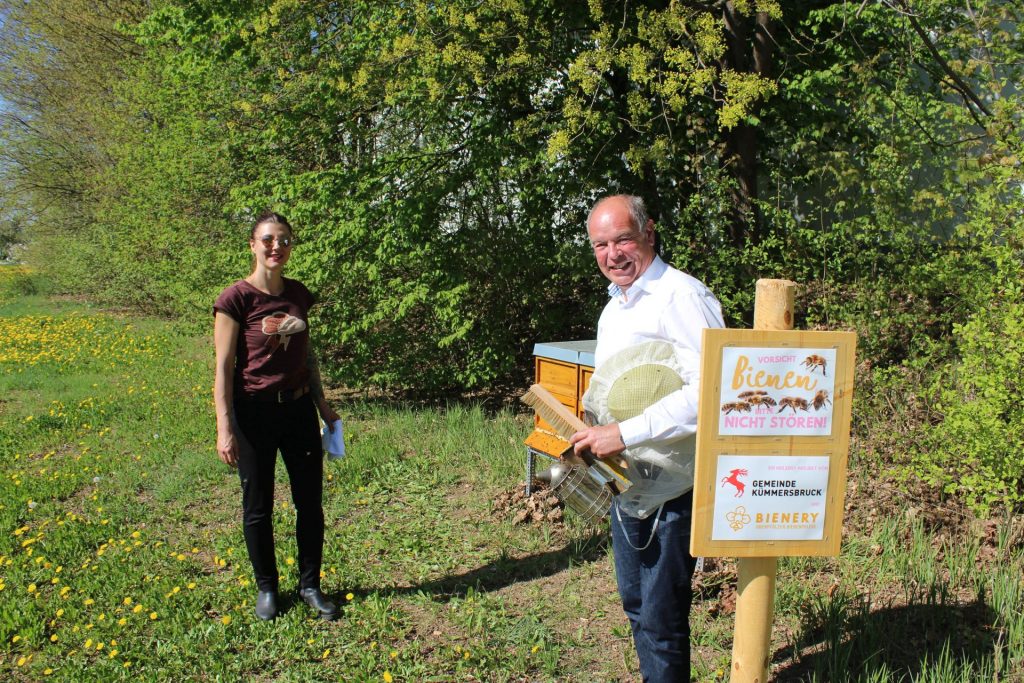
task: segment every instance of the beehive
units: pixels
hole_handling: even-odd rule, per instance
[[[542,385],[564,405],[583,420],[584,414],[582,399],[593,373],[596,340],[535,343],[534,351],[535,383]],[[569,446],[568,442],[557,436],[551,426],[535,414],[533,431],[524,442],[530,448],[555,458]]]

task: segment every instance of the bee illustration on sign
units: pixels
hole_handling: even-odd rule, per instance
[[[792,409],[793,413],[795,414],[797,410],[807,411],[810,403],[804,398],[793,396],[781,398],[779,402],[780,409],[776,412],[781,413],[788,407]]]
[[[813,354],[806,357],[802,364],[803,366],[807,367],[809,372],[813,372],[816,368],[820,367],[823,376],[827,376],[826,369],[826,360],[822,355]]]
[[[816,411],[822,409],[827,404],[833,403],[830,399],[828,390],[822,389],[817,392],[813,398],[812,403]]]
[[[765,392],[758,392],[758,394],[750,397],[746,400],[753,406],[764,406],[768,408],[774,407],[778,402]]]
[[[839,402],[835,374],[843,370],[843,366],[837,364],[836,349],[826,347],[808,347],[802,348],[729,346],[722,349],[722,363],[718,399],[718,412],[719,434],[725,436],[766,436],[773,435],[828,436],[833,430],[833,402]]]
[[[750,403],[743,401],[737,401],[733,402],[728,402],[722,405],[722,412],[728,415],[733,412],[749,412],[751,408]]]

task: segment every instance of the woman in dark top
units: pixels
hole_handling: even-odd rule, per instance
[[[317,412],[331,429],[338,415],[326,401],[310,344],[307,313],[315,298],[302,283],[283,277],[282,271],[291,254],[295,239],[289,222],[277,213],[265,213],[256,220],[248,240],[255,262],[250,275],[225,289],[214,303],[216,363],[214,391],[217,417],[217,451],[222,461],[238,469],[242,487],[244,534],[258,589],[255,611],[260,619],[269,620],[277,616],[278,574],[275,558],[272,520],[275,464],[279,449],[288,473],[296,515],[300,597],[325,619],[335,619],[339,609],[319,590],[324,532],[322,501],[323,459]]]

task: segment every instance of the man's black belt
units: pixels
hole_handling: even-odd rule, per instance
[[[307,384],[296,389],[253,393],[241,393],[238,398],[242,401],[247,402],[270,403],[287,403],[298,399],[310,392],[310,386]]]

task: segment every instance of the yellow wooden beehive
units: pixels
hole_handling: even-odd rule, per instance
[[[583,420],[584,414],[582,399],[593,373],[596,340],[536,343],[534,348],[535,370],[534,383],[539,384],[549,391],[563,405]],[[535,428],[524,442],[528,447],[546,455],[557,458],[569,445],[568,441],[559,436],[551,425],[535,414],[534,421]]]

